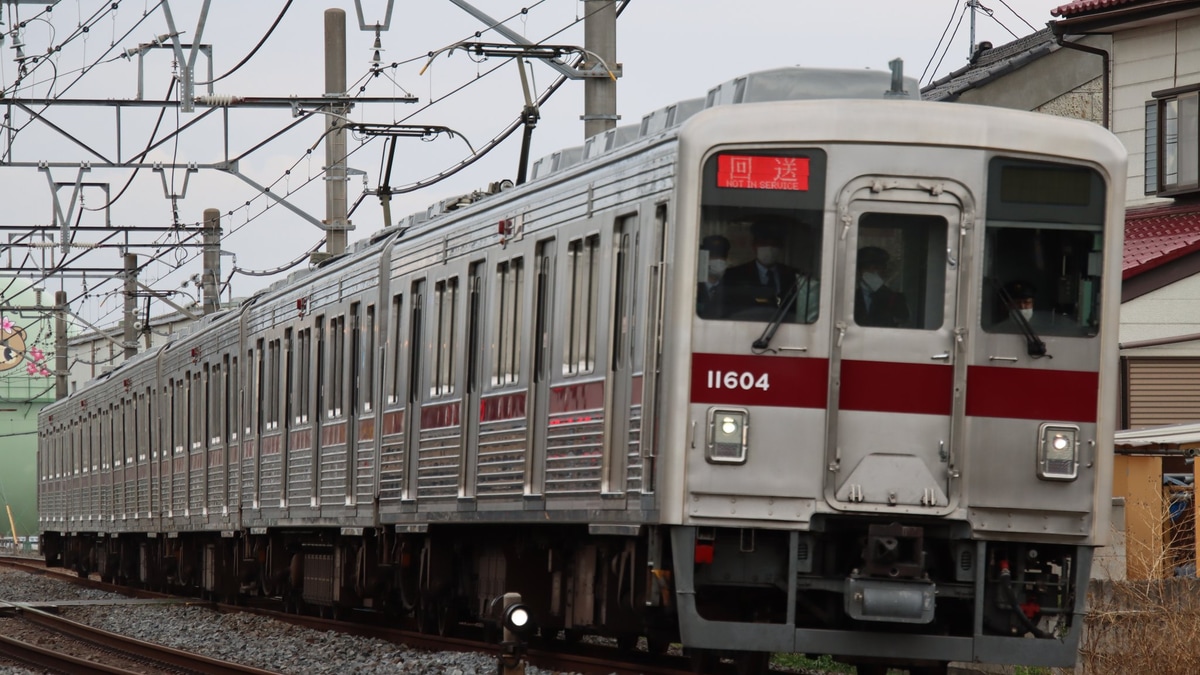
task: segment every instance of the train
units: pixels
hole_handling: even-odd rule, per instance
[[[576,640],[591,633],[658,652],[680,643],[702,671],[730,657],[742,672],[762,672],[771,653],[828,654],[869,674],[895,667],[944,674],[952,661],[1067,666],[1077,658],[1093,551],[1106,542],[1109,525],[1126,150],[1097,124],[1014,110],[921,101],[916,81],[894,72],[789,67],[747,74],[538,160],[523,183],[508,181],[438,203],[354,244],[346,254],[305,269],[122,364],[44,409],[39,418],[39,513],[45,562],[122,583],[226,599],[271,596],[297,612],[369,611],[440,634],[493,618],[498,597],[518,592],[543,639]]]

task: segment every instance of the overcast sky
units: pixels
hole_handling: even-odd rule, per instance
[[[791,65],[886,70],[890,59],[903,58],[906,74],[929,82],[967,64],[971,15],[964,0],[862,0],[836,3],[812,0],[633,0],[618,21],[617,59],[624,68],[617,95],[621,124],[637,123],[643,114],[679,100],[703,96],[710,87],[744,73]],[[323,92],[323,13],[337,6],[347,10],[348,82],[368,97],[416,96],[419,103],[357,106],[350,116],[359,122],[444,125],[457,130],[477,149],[510,124],[520,112],[523,98],[516,65],[496,57],[476,64],[463,52],[437,55],[423,75],[428,53],[466,39],[503,42],[495,32],[473,37],[484,25],[448,0],[397,1],[389,30],[381,34],[383,75],[366,79],[375,33],[359,31],[354,2],[295,0],[254,58],[215,85],[216,93],[240,96],[320,96]],[[131,99],[138,93],[139,59],[117,56],[168,31],[163,8],[152,0],[124,1],[110,12],[111,0],[62,0],[47,14],[42,4],[3,5],[0,84],[7,98]],[[274,270],[298,258],[324,236],[317,228],[260,196],[243,181],[218,171],[143,171],[108,211],[113,225],[161,226],[199,223],[205,208],[220,209],[226,236],[221,249],[235,255],[237,268]],[[270,186],[318,220],[325,216],[320,122],[313,118],[249,155],[238,168],[257,183]],[[284,8],[285,0],[213,0],[200,41],[213,46],[213,71],[220,76],[250,53]],[[574,0],[474,0],[472,5],[534,42],[583,45],[583,2]],[[131,172],[103,169],[87,151],[16,108],[7,124],[18,129],[9,162],[93,162],[82,181],[108,184],[111,198],[130,180]],[[487,156],[445,182],[393,199],[394,220],[442,199],[515,176],[520,132]],[[0,226],[50,224],[53,206],[46,171],[0,165]],[[983,0],[975,18],[975,39],[1000,45],[1044,27],[1060,0]],[[567,82],[542,109],[530,160],[583,141],[581,82]],[[391,185],[401,186],[429,178],[470,153],[461,138],[399,141]],[[117,120],[111,108],[50,106],[43,115],[88,147],[115,157]],[[150,161],[212,163],[223,159],[224,135],[216,115],[151,152]],[[82,317],[109,324],[120,318],[119,284],[89,275],[87,297],[76,281],[41,282],[50,291],[65,287]],[[124,158],[147,146],[157,122],[157,140],[198,115],[142,109],[123,112],[120,147]],[[200,271],[198,249],[172,251],[145,269],[141,280],[161,291],[178,291],[177,302],[189,303],[197,289],[180,285]],[[295,121],[289,110],[231,110],[230,154],[238,155]],[[173,62],[167,50],[153,50],[141,58],[144,98],[161,101],[170,89]],[[350,167],[366,172],[366,189],[379,185],[385,143],[350,140]],[[353,215],[352,242],[385,227],[377,197],[367,197]],[[201,2],[173,0],[169,6],[184,40],[194,40]],[[84,189],[81,225],[103,225],[105,195],[99,188]],[[27,57],[61,46],[51,59],[22,78],[15,57],[18,34]],[[5,265],[51,261],[47,251],[13,248],[4,252]],[[237,274],[231,278],[233,296],[247,296],[270,280]],[[78,265],[94,268],[121,266],[116,251],[98,251],[82,258]],[[544,64],[534,65],[534,86],[540,92],[557,76]],[[383,19],[384,0],[362,0],[368,24]],[[48,174],[57,182],[74,183],[77,170],[57,167]],[[351,204],[362,194],[365,178],[355,175],[347,185]],[[64,210],[71,208],[69,188],[58,193]],[[222,259],[223,277],[229,277],[234,257]],[[198,79],[206,79],[207,66],[201,56]],[[182,195],[174,205],[163,193]]]

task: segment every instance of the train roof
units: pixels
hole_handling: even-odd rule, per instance
[[[662,107],[644,115],[639,123],[620,126],[588,138],[583,145],[564,148],[536,160],[530,168],[530,183],[536,182],[568,169],[599,158],[644,139],[676,134],[683,123],[702,110],[727,105],[818,99],[919,99],[919,84],[915,78],[903,77],[895,79],[889,71],[788,67],[751,73],[731,79],[709,89],[706,96],[687,99]],[[439,217],[514,187],[511,181],[499,181],[485,189],[441,200],[425,209],[398,220],[396,224],[358,243],[357,251],[370,246],[388,234],[397,231],[411,232],[431,226]]]

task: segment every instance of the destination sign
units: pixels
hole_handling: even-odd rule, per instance
[[[725,154],[718,156],[717,187],[743,189],[805,191],[809,190],[809,159],[805,157],[792,157],[757,155],[744,155]]]

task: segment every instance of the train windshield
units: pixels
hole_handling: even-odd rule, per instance
[[[993,333],[1024,333],[1025,325],[1040,336],[1095,337],[1099,328],[1105,189],[1101,175],[1090,168],[997,157],[989,165],[987,226],[984,255],[984,279],[981,317],[983,330]]]
[[[696,315],[711,320],[767,322],[778,319],[785,323],[813,323],[820,316],[818,307],[825,156],[821,150],[726,151],[709,157],[704,168],[697,277]],[[783,317],[777,317],[781,304],[792,295],[796,297]]]

